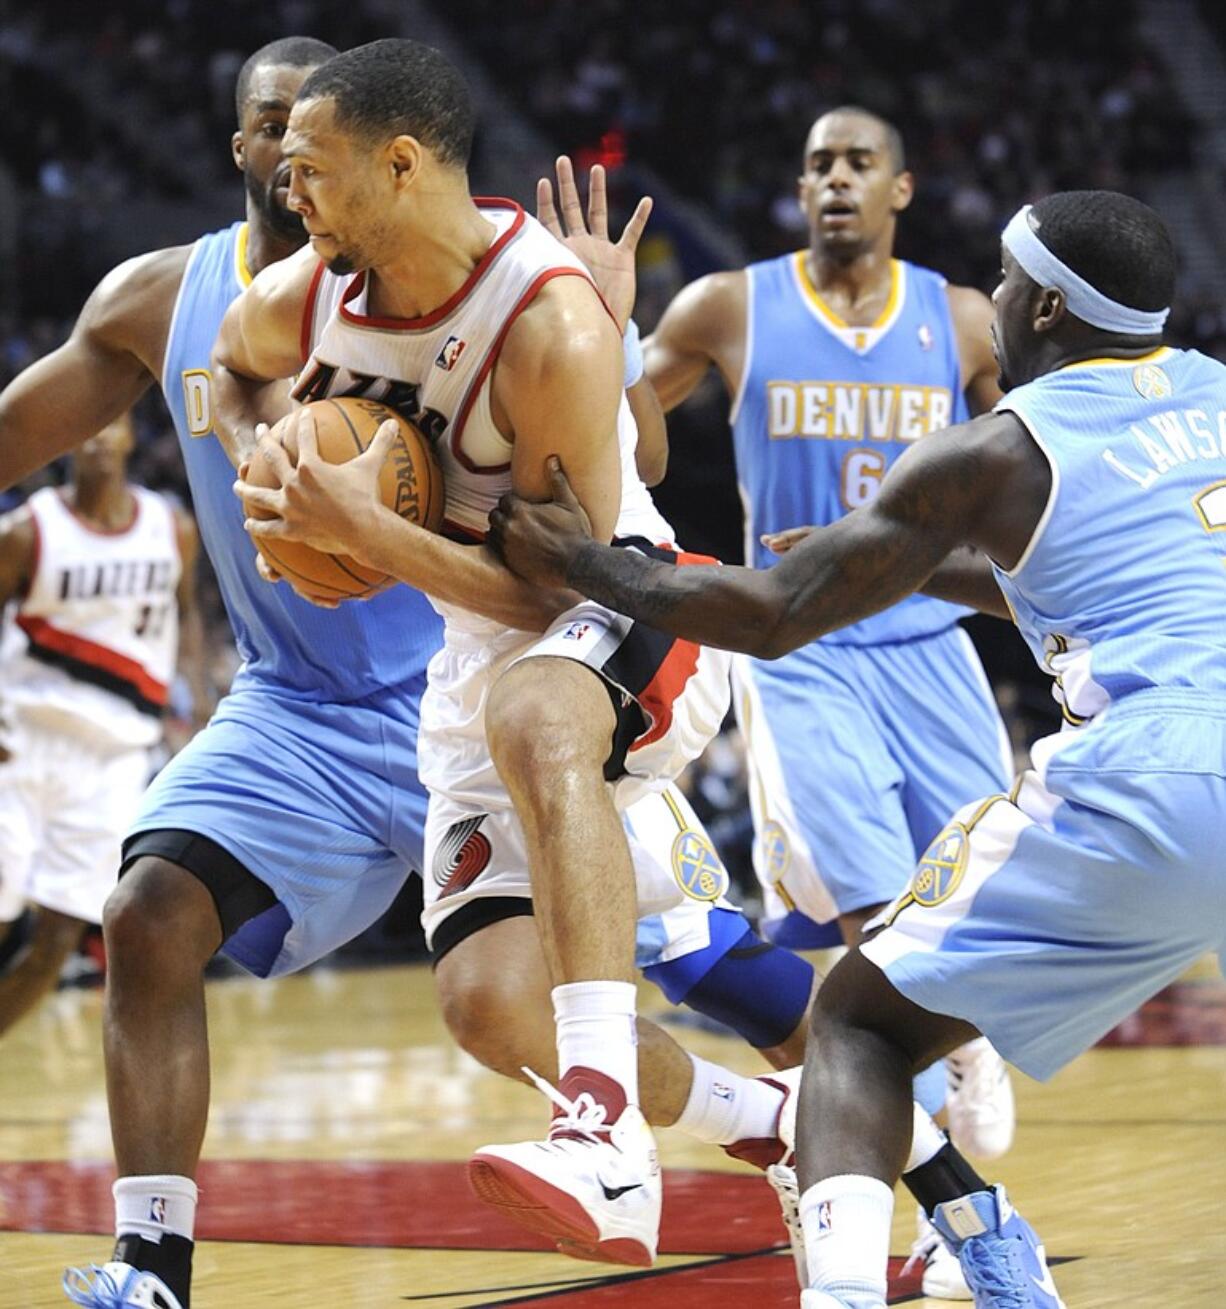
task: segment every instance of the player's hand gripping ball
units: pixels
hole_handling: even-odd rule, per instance
[[[399,430],[378,477],[381,502],[409,521],[435,532],[441,524],[444,506],[443,477],[426,439],[417,427],[386,404],[359,397],[342,397],[317,401],[305,407],[314,418],[319,458],[330,464],[342,464],[366,451],[383,421],[395,420]],[[270,568],[305,597],[331,603],[346,599],[369,597],[391,585],[395,578],[367,567],[345,554],[324,552],[299,542],[255,537],[255,543]],[[276,488],[276,474],[264,459],[252,458],[243,479],[250,485]],[[250,519],[274,517],[249,505]],[[298,451],[286,447],[291,461],[297,461]]]

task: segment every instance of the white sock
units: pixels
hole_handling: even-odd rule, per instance
[[[757,1079],[742,1076],[692,1055],[693,1078],[687,1103],[674,1125],[682,1131],[701,1141],[723,1145],[745,1140],[775,1136],[784,1094],[779,1088]]]
[[[194,1220],[198,1197],[197,1185],[187,1177],[171,1175],[146,1175],[120,1178],[112,1185],[116,1214],[116,1236],[137,1235],[151,1242],[160,1243],[163,1235],[170,1234],[194,1240]]]
[[[903,1171],[904,1175],[930,1161],[944,1147],[948,1139],[945,1133],[919,1103],[915,1102],[913,1106],[914,1110],[913,1136],[910,1153]]]
[[[559,1073],[562,1078],[570,1068],[578,1065],[599,1071],[617,1082],[624,1089],[628,1105],[638,1105],[636,989],[633,983],[609,981],[590,981],[564,984],[552,989],[556,1029]]]
[[[894,1196],[891,1188],[878,1179],[856,1175],[843,1175],[826,1179],[808,1188],[800,1197],[800,1214],[805,1240],[810,1286],[857,1306],[884,1305],[887,1288],[887,1267]]]

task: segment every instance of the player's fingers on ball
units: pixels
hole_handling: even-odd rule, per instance
[[[281,574],[272,567],[262,553],[256,552],[256,570],[264,581],[272,583],[279,583],[282,579]]]
[[[366,452],[374,462],[382,464],[389,454],[399,434],[399,423],[393,419],[387,419],[380,424]]]
[[[294,466],[285,449],[278,441],[266,437],[261,439],[252,455],[252,459],[260,459],[273,474],[279,487],[293,475]]]
[[[318,445],[316,421],[315,415],[308,406],[299,411],[296,432],[298,444],[298,458],[300,464],[304,459],[313,460],[318,459]]]

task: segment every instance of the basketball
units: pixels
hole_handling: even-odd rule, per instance
[[[381,502],[407,520],[435,532],[442,521],[444,498],[441,472],[425,438],[414,424],[383,403],[359,396],[319,400],[306,406],[314,416],[320,457],[330,463],[343,463],[365,451],[383,421],[393,419],[400,431],[380,474]],[[348,556],[324,553],[301,543],[262,540],[255,543],[270,565],[297,589],[322,599],[335,600],[370,597],[392,584],[395,579],[384,573],[369,569]],[[258,486],[275,486],[275,479],[264,460],[254,459],[248,470],[248,482]]]

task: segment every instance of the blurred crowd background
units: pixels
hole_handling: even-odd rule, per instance
[[[811,121],[825,109],[850,101],[882,113],[900,127],[919,193],[901,225],[900,254],[989,292],[998,269],[998,232],[1020,203],[1057,188],[1110,187],[1140,195],[1165,213],[1180,246],[1184,277],[1169,339],[1226,357],[1226,12],[1215,0],[808,0],[674,0],[658,7],[621,0],[433,0],[126,0],[116,7],[83,0],[4,2],[0,12],[0,385],[63,338],[94,283],[122,257],[195,237],[242,214],[242,189],[230,159],[235,77],[248,52],[287,34],[312,34],[344,49],[382,35],[412,36],[443,47],[471,75],[484,114],[473,171],[474,191],[531,200],[535,178],[558,151],[611,168],[616,219],[646,190],[657,197],[657,212],[641,251],[639,321],[646,332],[679,286],[705,272],[801,247],[806,235],[795,192],[802,144]],[[712,383],[670,420],[674,457],[658,498],[688,546],[739,560],[741,529],[721,387]],[[1055,721],[1048,689],[1010,628],[989,619],[970,623],[1020,750]],[[729,734],[692,779],[698,802],[736,871],[747,872],[749,823],[736,738]],[[159,399],[148,397],[138,411],[137,478],[189,500],[173,435]],[[234,666],[224,615],[206,575],[202,586],[215,651],[214,680],[224,690]],[[384,934],[407,939],[413,915],[405,910]]]

